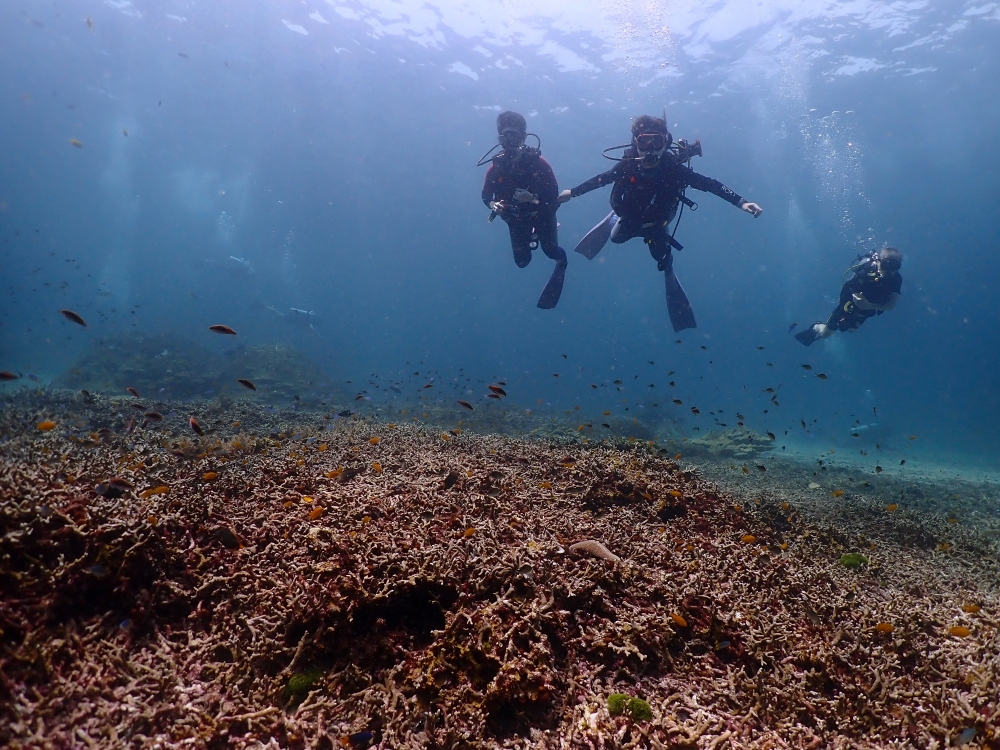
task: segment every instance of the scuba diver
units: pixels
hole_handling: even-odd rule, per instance
[[[498,145],[502,150],[491,159],[491,165],[486,174],[481,198],[490,210],[489,221],[493,221],[498,215],[508,226],[515,263],[521,269],[531,262],[532,251],[540,245],[545,255],[557,262],[536,306],[542,309],[553,309],[558,302],[562,292],[567,264],[567,254],[558,244],[555,212],[558,207],[558,185],[552,168],[541,155],[540,138],[536,148],[526,146],[526,122],[523,116],[515,112],[505,111],[497,116],[498,144],[479,160],[477,166],[484,165]]]
[[[664,119],[643,115],[635,120],[631,128],[632,140],[630,144],[606,149],[603,155],[618,162],[612,169],[560,194],[558,201],[562,203],[613,182],[611,197],[612,212],[583,238],[575,250],[592,260],[609,239],[618,245],[640,235],[665,278],[668,312],[675,332],[697,326],[689,302],[672,268],[671,248],[681,250],[682,246],[674,238],[677,227],[670,233],[667,228],[681,203],[695,211],[697,205],[683,194],[687,187],[714,193],[757,218],[763,211],[756,203],[749,202],[718,181],[694,172],[690,167],[690,157],[702,155],[700,141],[690,144],[681,139],[674,143]],[[626,149],[620,159],[608,155],[607,151]]]
[[[856,263],[846,271],[845,275],[853,271],[854,275],[842,286],[839,303],[826,322],[817,322],[794,337],[807,347],[818,339],[830,337],[835,331],[855,331],[869,318],[894,308],[901,294],[902,277],[899,272],[902,261],[902,254],[898,249],[887,246],[856,259]]]

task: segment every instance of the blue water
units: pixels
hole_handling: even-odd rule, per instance
[[[220,351],[243,344],[284,344],[304,350],[351,394],[374,375],[410,384],[388,397],[417,400],[416,379],[460,386],[434,395],[451,405],[458,394],[486,409],[482,380],[506,379],[509,410],[572,411],[598,423],[604,410],[702,435],[739,411],[754,430],[771,430],[790,445],[853,450],[851,426],[876,421],[884,451],[991,468],[1000,449],[999,317],[1000,155],[1000,12],[995,3],[649,2],[633,10],[627,2],[212,2],[29,2],[0,4],[0,368],[50,381],[66,371],[89,346],[118,330],[169,331]],[[705,154],[692,165],[764,207],[757,220],[710,194],[688,191],[701,208],[683,215],[675,264],[698,318],[698,329],[674,335],[667,318],[662,279],[641,240],[606,248],[593,262],[571,253],[564,295],[552,312],[534,306],[553,264],[539,252],[524,271],[515,267],[503,222],[489,223],[479,195],[485,170],[474,163],[495,141],[495,116],[508,107],[524,113],[564,189],[609,168],[600,150],[628,141],[630,117],[665,112],[674,137],[702,140]],[[786,330],[827,317],[852,258],[886,242],[904,251],[903,296],[896,310],[805,350]],[[559,210],[560,242],[568,251],[608,210],[607,189],[574,200]],[[84,330],[60,317],[59,308],[75,309],[91,324]],[[207,331],[216,322],[238,329],[237,340]],[[315,314],[304,324],[291,320],[293,307]]]

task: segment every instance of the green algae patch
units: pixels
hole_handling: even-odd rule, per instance
[[[650,704],[645,700],[638,698],[632,698],[628,703],[628,711],[632,719],[637,722],[642,721],[650,721],[652,718],[652,712]]]
[[[607,700],[607,705],[608,711],[611,716],[623,715],[628,707],[630,698],[627,694],[616,693],[609,696]]]
[[[609,696],[607,700],[607,707],[610,716],[618,716],[626,714],[635,722],[652,720],[652,712],[650,704],[646,701],[639,698],[635,698],[623,693],[616,693]]]
[[[839,563],[845,567],[853,569],[858,569],[865,565],[867,565],[869,561],[867,557],[859,553],[846,553],[839,558]]]

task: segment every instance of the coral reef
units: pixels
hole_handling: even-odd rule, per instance
[[[0,739],[6,747],[381,748],[850,748],[941,747],[971,736],[982,747],[1000,747],[995,676],[1000,670],[998,543],[976,530],[906,511],[887,513],[884,502],[855,491],[831,509],[786,496],[755,473],[724,489],[644,442],[570,444],[463,432],[444,435],[417,425],[316,413],[278,413],[251,402],[194,407],[207,434],[193,435],[183,412],[126,433],[127,399],[22,393],[0,401]],[[620,563],[569,552],[573,544],[596,539],[622,557]],[[850,549],[864,549],[870,564],[850,571],[837,562]],[[949,532],[950,548],[908,541],[930,538]]]
[[[236,396],[275,403],[294,401],[316,405],[325,397],[347,399],[338,388],[330,385],[330,378],[302,352],[284,345],[257,345],[237,347],[220,356],[206,348],[174,334],[122,332],[94,342],[68,371],[56,379],[53,385],[60,388],[82,389],[95,393],[124,393],[127,388],[135,388],[143,397],[165,400],[202,398],[221,395],[224,401]],[[246,378],[256,383],[257,391],[252,393],[236,383],[238,378]]]
[[[684,454],[691,456],[708,456],[716,458],[730,458],[738,460],[747,460],[773,449],[774,441],[747,428],[736,427],[712,432],[697,438],[689,438],[684,444]]]

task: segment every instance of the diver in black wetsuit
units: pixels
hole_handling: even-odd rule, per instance
[[[869,318],[894,308],[901,294],[902,277],[899,272],[902,261],[902,253],[895,248],[885,247],[858,259],[858,263],[847,270],[854,271],[853,277],[843,284],[838,305],[825,323],[819,322],[796,335],[796,339],[807,346],[819,339],[829,337],[836,331],[855,331]]]
[[[592,258],[608,238],[617,245],[640,235],[649,247],[650,252],[660,270],[665,272],[667,291],[668,310],[675,331],[697,327],[690,305],[672,270],[671,248],[682,249],[666,228],[675,216],[680,202],[693,206],[682,194],[687,187],[714,193],[757,218],[763,211],[756,203],[749,202],[718,181],[697,173],[684,164],[693,155],[700,155],[700,144],[691,145],[682,142],[679,150],[671,147],[673,140],[663,119],[645,115],[636,119],[632,126],[632,141],[620,160],[612,169],[560,194],[561,203],[613,182],[611,204],[613,211],[591,234],[598,237],[596,247],[587,251],[578,246],[578,251]],[[611,232],[600,232],[603,224]]]
[[[498,140],[502,150],[492,158],[492,164],[486,174],[481,199],[491,209],[490,222],[499,215],[508,225],[515,262],[520,269],[530,264],[533,250],[540,245],[544,253],[556,262],[556,266],[536,305],[542,309],[553,309],[561,296],[567,264],[567,253],[558,245],[556,213],[558,206],[558,185],[552,168],[541,155],[540,149],[526,146],[526,121],[520,114],[506,110],[497,117]],[[479,162],[484,164],[489,153]]]

